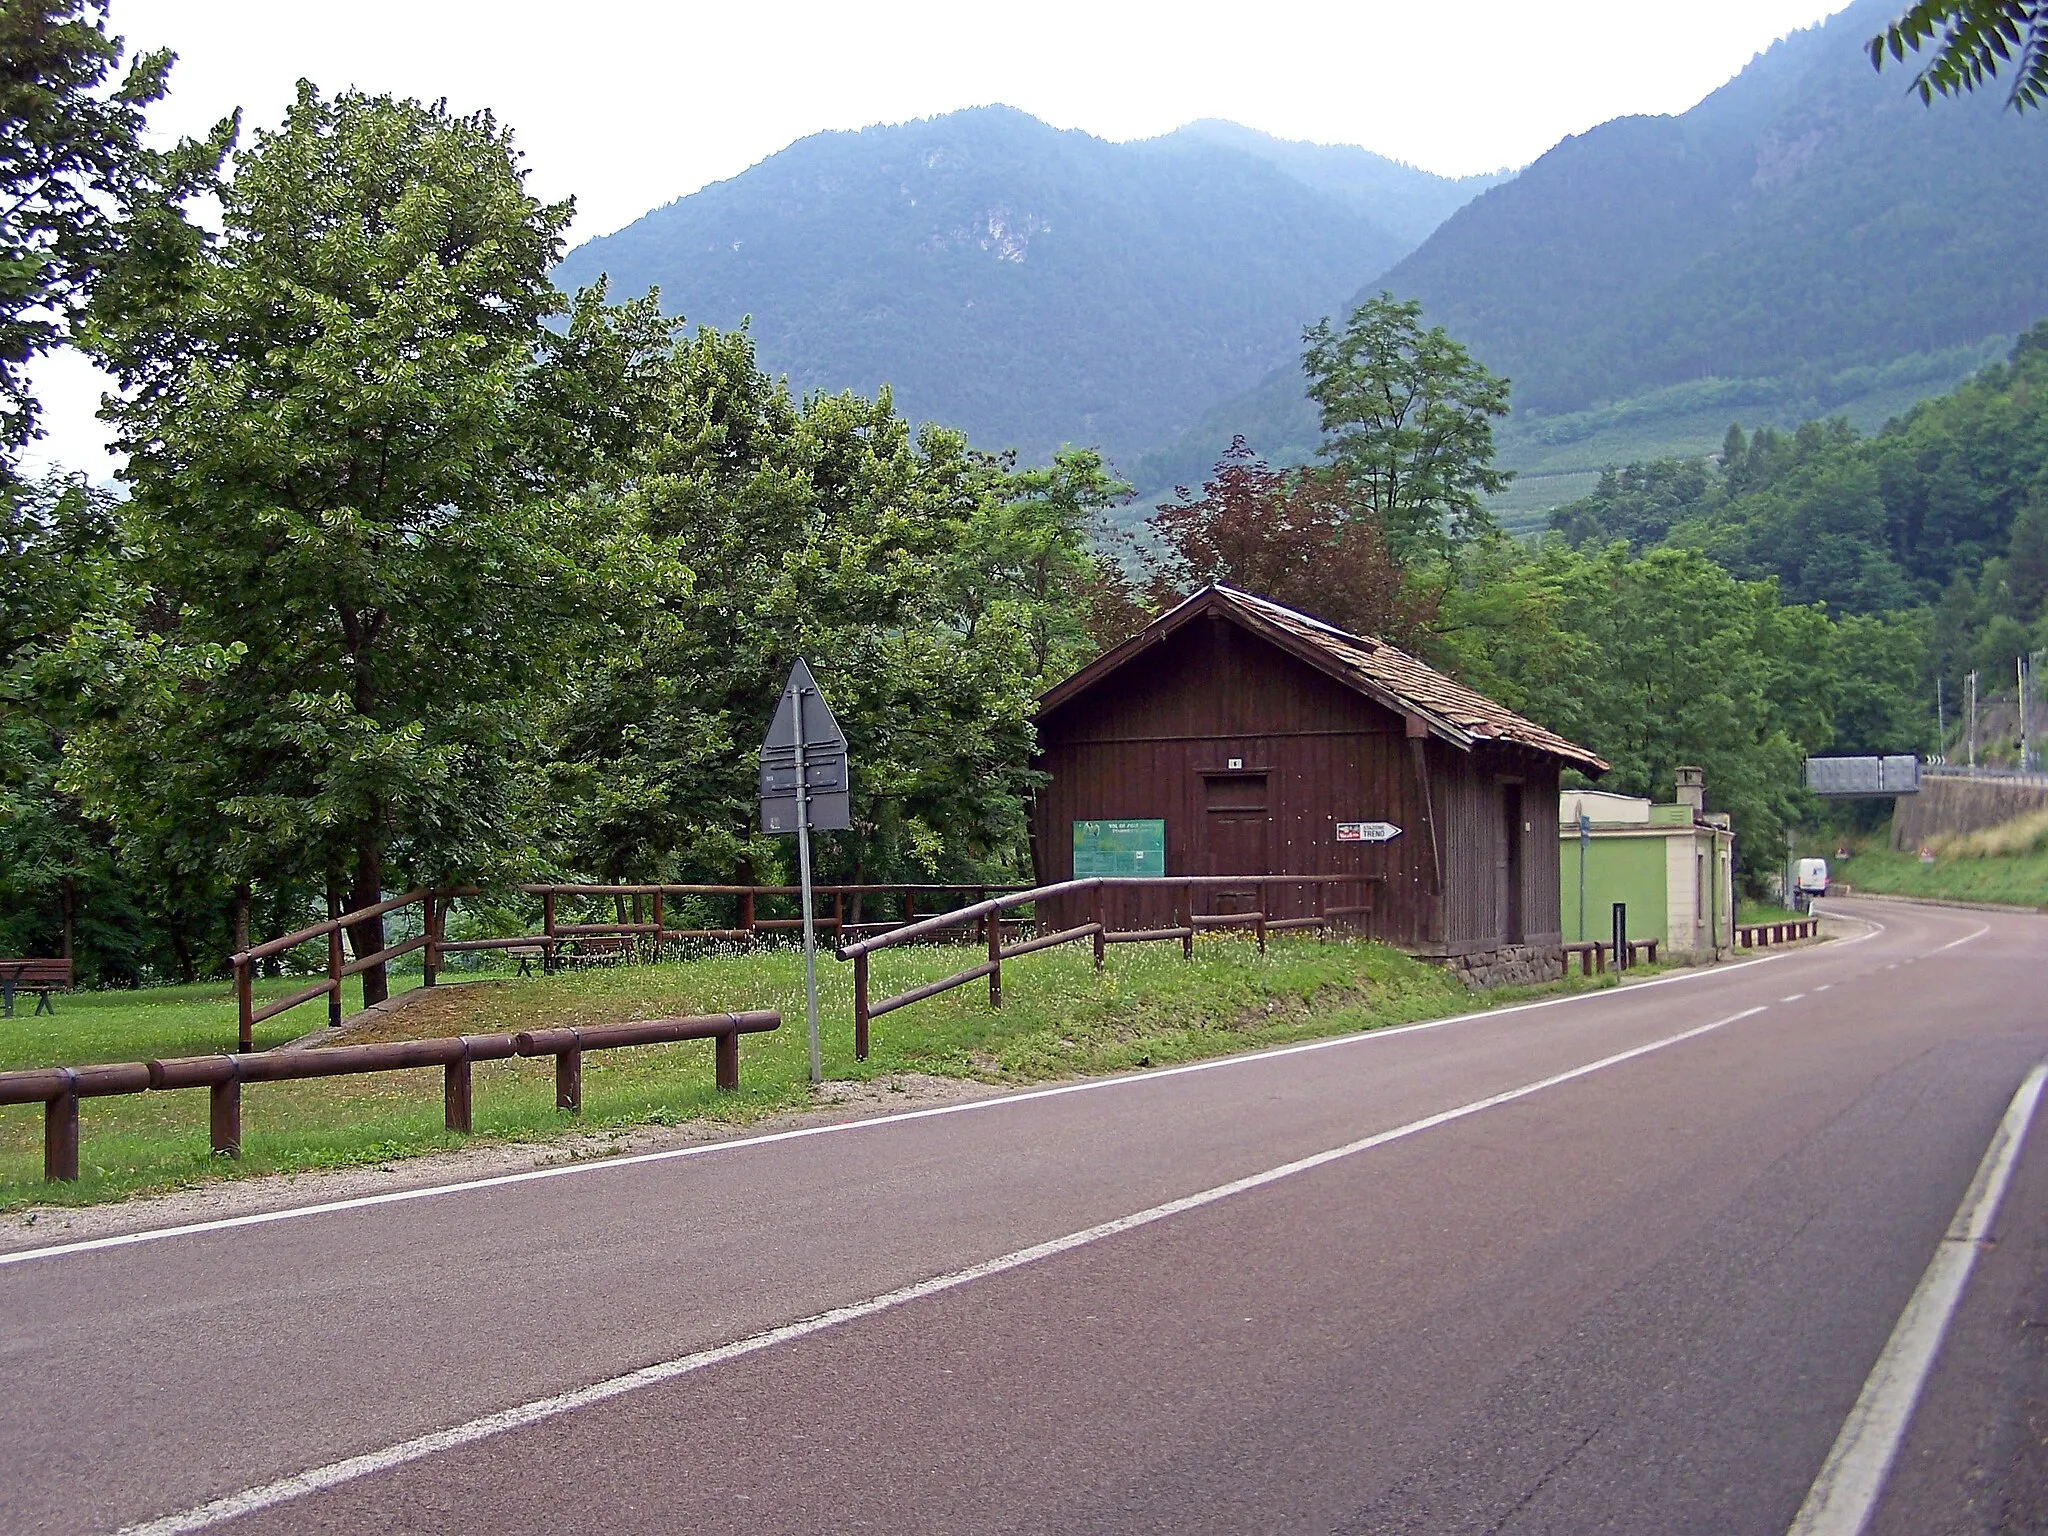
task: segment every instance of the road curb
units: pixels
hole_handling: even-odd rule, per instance
[[[1976,902],[1941,898],[1907,896],[1854,890],[1840,898],[1823,898],[1828,900],[1871,901],[2026,915],[2048,915],[2048,907],[2011,903]]]

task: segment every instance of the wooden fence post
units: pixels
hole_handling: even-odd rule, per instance
[[[424,898],[423,986],[430,988],[436,986],[440,959],[438,926],[441,913],[441,902],[437,893],[429,891]]]
[[[1255,927],[1259,954],[1265,956],[1267,948],[1267,932],[1266,925],[1268,914],[1267,909],[1270,892],[1269,882],[1261,880],[1256,886],[1258,905]]]
[[[572,1047],[556,1054],[556,1109],[574,1114],[580,1113],[582,1052],[579,1048]]]
[[[655,931],[653,936],[654,952],[653,957],[654,963],[659,964],[663,960],[665,915],[664,900],[664,892],[658,889],[652,895],[652,918]]]
[[[253,1050],[253,962],[244,955],[236,959],[234,968],[239,1020],[238,1049],[245,1054]]]
[[[1184,929],[1181,939],[1184,960],[1191,960],[1193,956],[1193,907],[1192,886],[1184,884],[1175,898],[1174,911],[1174,926]]]
[[[861,951],[855,957],[855,1052],[857,1060],[865,1061],[868,1055],[869,1037],[869,957],[867,951]]]
[[[228,1081],[211,1085],[209,1112],[210,1147],[213,1154],[239,1158],[241,1135],[240,1112],[240,1081],[231,1077]]]
[[[1327,914],[1329,885],[1318,880],[1313,887],[1314,913],[1319,942],[1327,942],[1329,921]]]
[[[1105,933],[1106,920],[1105,915],[1106,910],[1102,885],[1098,882],[1095,886],[1092,895],[1092,919],[1096,928],[1093,945],[1094,970],[1099,974],[1104,968],[1106,944]]]
[[[739,900],[739,917],[738,926],[744,933],[750,946],[757,938],[756,929],[755,894],[751,888],[741,894]]]
[[[549,891],[543,894],[543,974],[552,974],[556,968],[556,943],[555,939],[556,917],[556,907],[555,892]]]
[[[988,928],[989,990],[989,1007],[998,1009],[1002,1004],[1001,986],[1001,951],[1002,947],[1000,914],[999,910],[990,914],[990,922]]]
[[[79,1176],[78,1162],[79,1146],[79,1098],[74,1085],[45,1103],[45,1182],[75,1182]]]
[[[716,1086],[718,1090],[728,1092],[736,1091],[739,1085],[739,1033],[736,1025],[715,1037],[714,1049]]]
[[[447,1131],[465,1134],[470,1134],[472,1122],[472,1065],[466,1054],[462,1058],[446,1063],[444,1067],[444,1123]]]

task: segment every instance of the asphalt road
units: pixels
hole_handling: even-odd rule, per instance
[[[263,1490],[177,1527],[265,1531],[1150,1531],[1783,1533],[1939,1244],[2021,1079],[2048,1055],[2048,919],[1844,902],[1838,942],[1571,1001],[833,1130],[109,1247],[0,1258],[0,1528],[103,1532]],[[1885,1489],[1873,1531],[2048,1530],[2048,1132],[2035,1127]],[[580,1391],[493,1434],[471,1421]],[[358,1456],[366,1461],[283,1488],[278,1481]],[[642,1384],[584,1390],[664,1361]]]

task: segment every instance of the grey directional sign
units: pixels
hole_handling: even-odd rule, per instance
[[[799,830],[798,765],[800,754],[809,807],[809,831],[823,831],[850,828],[850,788],[846,741],[804,660],[796,661],[777,706],[760,754],[759,782],[761,830],[772,835],[793,835]]]
[[[1875,797],[1917,793],[1920,786],[1919,761],[1913,753],[1880,756],[1810,757],[1806,760],[1806,787],[1818,797]]]

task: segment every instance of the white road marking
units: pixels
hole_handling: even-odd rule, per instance
[[[1882,1351],[1789,1532],[1789,1536],[1858,1536],[1871,1516],[1979,1252],[1988,1235],[2048,1075],[2048,1064],[2035,1066],[2015,1094],[1941,1243]]]
[[[533,1401],[375,1451],[336,1461],[169,1515],[124,1527],[116,1536],[180,1536],[285,1504],[306,1496],[658,1384],[1118,1235],[1347,1158],[1689,1041],[1767,1010],[1759,1006],[1290,1162],[944,1274],[722,1345],[654,1364],[569,1392]]]
[[[1969,934],[1941,946],[1930,952],[1930,957],[1934,954],[1938,954],[1972,941],[1982,936],[1990,931],[1990,925],[1986,924]]]
[[[1790,1003],[1802,999],[1806,994],[1802,992],[1797,992],[1788,995],[1778,1000],[1782,1003]]]
[[[1834,983],[1825,983],[1819,985],[1814,989],[1816,993],[1825,991],[1831,989]]]
[[[1649,988],[1712,979],[1775,961],[1828,952],[1824,950],[1788,950],[1715,968],[1694,969],[1590,993],[1578,993],[1394,1027],[1309,1041],[1270,1049],[965,1102],[662,1151],[612,1157],[169,1226],[0,1253],[0,1268],[69,1255],[93,1252],[540,1181],[600,1174],[630,1167],[733,1152],[771,1144],[853,1132],[942,1116],[977,1113],[1036,1100],[1142,1085],[1187,1074],[1228,1069],[1304,1053],[1360,1045],[1446,1027],[1573,1003],[1628,996]],[[1835,943],[1842,948],[1884,933],[1883,923],[1858,917],[1868,931]]]

